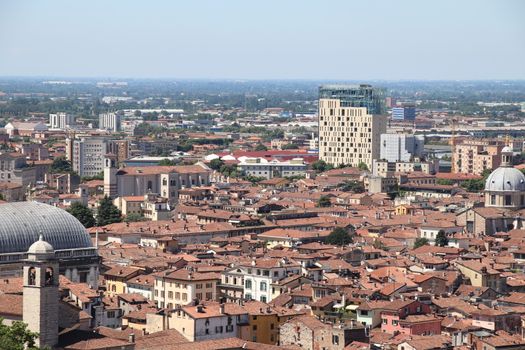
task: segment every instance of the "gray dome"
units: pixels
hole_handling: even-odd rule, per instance
[[[486,181],[485,187],[485,191],[525,191],[525,175],[520,171],[512,167],[499,167],[490,174]]]
[[[43,236],[43,239],[51,245],[55,250],[82,248],[92,248],[92,243],[90,237],[83,225],[73,216],[64,210],[45,204],[34,202],[15,202],[11,203],[0,204],[0,254],[7,253],[14,253],[27,252],[30,246],[39,240],[40,232]]]

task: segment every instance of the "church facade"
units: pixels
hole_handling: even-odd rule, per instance
[[[520,229],[525,228],[525,175],[520,171],[512,166],[512,158],[513,152],[508,146],[502,149],[502,161],[500,166],[490,174],[486,181],[484,193],[484,206],[480,207],[469,208],[457,215],[457,223],[466,227],[467,233],[477,235],[492,235],[498,232],[506,232],[513,229]]]

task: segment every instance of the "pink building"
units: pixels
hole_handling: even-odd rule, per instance
[[[430,307],[427,305],[414,300],[396,300],[387,305],[381,313],[381,317],[382,321],[381,326],[381,331],[388,333],[393,333],[397,332],[412,335],[421,335],[440,334],[441,328],[440,320],[427,314],[431,313]]]

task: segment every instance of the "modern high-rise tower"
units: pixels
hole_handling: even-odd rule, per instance
[[[367,85],[360,85],[325,85],[320,87],[319,92],[319,159],[335,166],[343,164],[357,166],[364,162],[371,170],[373,161],[380,157],[380,135],[386,132],[387,119],[384,101],[384,90]]]

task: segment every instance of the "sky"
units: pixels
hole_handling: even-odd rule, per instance
[[[0,0],[0,76],[90,77],[105,78],[227,79],[382,80],[454,80],[525,79],[525,0],[316,0],[141,0]]]

